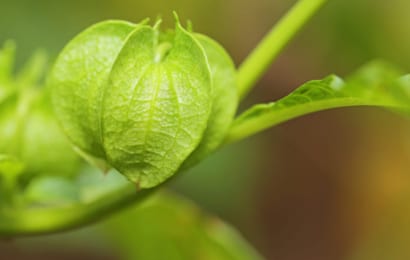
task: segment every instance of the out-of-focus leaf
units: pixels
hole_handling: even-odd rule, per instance
[[[83,203],[94,201],[101,198],[103,196],[121,188],[129,183],[124,176],[114,170],[113,169],[103,175],[97,168],[85,167],[78,175],[76,182],[76,186],[77,185],[81,191],[81,199]]]
[[[338,77],[333,75],[321,80],[314,80],[306,83],[287,96],[275,102],[267,104],[259,104],[254,106],[240,115],[234,122],[227,139],[228,142],[240,139],[294,118],[314,112],[340,107],[357,106],[378,106],[405,112],[410,112],[410,81],[405,79],[408,77],[399,78],[403,75],[396,67],[380,62],[374,62],[365,66],[344,81]]]
[[[12,72],[14,67],[15,51],[15,46],[14,42],[10,41],[7,41],[4,45],[2,49],[0,49],[0,103],[13,91],[13,87],[11,86],[12,78]]]
[[[3,209],[4,205],[9,205],[15,201],[15,200],[12,194],[15,188],[17,179],[24,169],[25,165],[21,161],[14,157],[6,154],[0,154],[0,211]]]
[[[47,53],[43,50],[37,50],[26,63],[17,76],[17,83],[20,87],[27,88],[37,85],[44,75],[47,63]]]
[[[40,99],[30,107],[30,113],[26,116],[21,137],[20,155],[23,161],[27,162],[28,169],[27,170],[30,175],[49,174],[49,175],[70,176],[76,175],[80,165],[79,156],[74,152],[70,143],[67,138],[62,132],[56,120],[53,115],[52,110],[44,99]]]
[[[0,154],[0,177],[2,177],[2,175],[17,176],[24,168],[24,164],[20,161],[17,159],[13,157],[8,155]]]
[[[80,199],[80,193],[78,188],[73,182],[63,178],[59,177],[49,177],[40,177],[33,180],[26,189],[25,195],[27,202],[47,206],[55,205],[62,206],[78,202]]]
[[[53,175],[57,173],[61,176],[71,176],[76,173],[79,167],[79,157],[73,150],[71,145],[59,127],[51,109],[48,93],[45,88],[41,88],[47,62],[47,56],[45,52],[40,50],[34,53],[19,72],[14,76],[15,43],[8,41],[0,51],[0,154],[6,154],[15,158],[24,163],[25,166],[19,180],[20,184],[26,184],[29,179],[34,176],[40,174],[44,175],[49,174]]]
[[[0,104],[0,153],[5,154],[13,154],[15,155],[19,145],[17,134],[19,131],[16,108],[17,99],[16,95],[12,95]]]
[[[137,207],[132,208],[106,222],[106,229],[117,246],[123,253],[125,259],[133,260],[138,259],[167,259],[171,260],[212,259],[224,260],[229,259],[263,259],[260,255],[250,246],[240,234],[227,224],[216,218],[205,214],[190,202],[169,193],[159,193]]]
[[[7,81],[11,79],[12,73],[14,67],[15,53],[15,46],[14,42],[10,41],[7,41],[4,45],[2,49],[0,51],[0,82],[2,82]]]
[[[44,174],[58,174],[62,176],[69,176],[75,174],[79,166],[80,161],[78,156],[73,150],[70,143],[60,129],[47,102],[42,98],[34,94],[29,97],[27,102],[23,102],[15,95],[9,97],[0,107],[0,152],[14,156],[25,163],[26,167],[24,171],[25,176],[29,178],[35,175]]]

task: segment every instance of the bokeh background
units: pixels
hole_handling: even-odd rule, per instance
[[[173,182],[172,188],[195,202],[208,212],[216,215],[235,226],[258,251],[268,259],[291,260],[351,259],[356,260],[393,260],[410,259],[410,121],[395,114],[374,108],[347,108],[316,113],[289,122],[221,150],[200,165]],[[193,22],[194,30],[209,35],[224,45],[238,65],[271,27],[295,1],[285,0],[210,0],[206,1],[126,0],[0,0],[0,43],[13,38],[18,46],[17,64],[21,64],[35,49],[44,48],[53,59],[69,39],[91,24],[106,19],[124,19],[137,22],[147,17],[154,19],[160,14],[164,20],[164,26],[173,26],[172,10],[177,10],[182,20],[188,19]],[[328,4],[310,21],[280,56],[243,104],[241,110],[257,102],[266,102],[280,98],[307,80],[321,78],[331,73],[343,76],[372,59],[384,59],[400,66],[406,71],[410,71],[410,0],[329,0]],[[93,226],[65,234],[11,241],[0,241],[0,259],[118,259],[120,254],[110,247],[109,240],[100,235],[97,227]]]

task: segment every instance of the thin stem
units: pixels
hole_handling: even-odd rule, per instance
[[[225,144],[233,143],[272,127],[295,118],[316,112],[337,108],[365,106],[374,107],[386,107],[392,109],[405,109],[405,107],[376,101],[371,101],[361,100],[357,98],[349,97],[340,98],[318,101],[311,104],[305,103],[286,109],[272,113],[267,112],[256,117],[236,124],[234,122],[233,126],[227,136],[224,143]]]
[[[135,185],[128,185],[115,192],[108,194],[101,198],[90,203],[75,205],[71,207],[53,208],[28,208],[15,211],[5,212],[1,212],[0,217],[0,237],[10,237],[45,234],[68,230],[80,227],[94,222],[120,210],[128,206],[139,202],[158,189],[161,185],[150,189],[137,191]]]
[[[238,92],[241,99],[243,99],[252,88],[257,81],[265,72],[283,48],[306,22],[327,0],[299,0],[294,6],[272,29],[262,40],[259,44],[250,54],[241,65],[238,72]]]

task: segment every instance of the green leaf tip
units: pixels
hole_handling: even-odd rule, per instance
[[[180,25],[180,20],[178,15],[176,11],[175,10],[172,12],[175,20],[175,23]]]
[[[14,68],[16,46],[15,42],[11,40],[7,40],[3,45],[1,49],[0,50],[0,90],[6,88],[12,79],[12,72]],[[1,92],[0,94],[0,101],[1,99]]]
[[[133,24],[122,21],[107,21],[91,26],[73,39],[60,54],[52,70],[49,82],[52,90],[53,104],[57,116],[65,132],[74,145],[81,150],[80,154],[95,165],[110,165],[142,188],[150,188],[163,182],[175,174],[188,159],[192,164],[216,148],[220,143],[233,117],[237,102],[235,80],[235,71],[232,60],[219,45],[204,36],[193,34],[183,29],[175,12],[177,26],[173,33],[164,33],[159,30],[159,19],[153,27],[142,24]]]
[[[161,25],[163,21],[161,17],[162,16],[158,16],[156,19],[156,20],[153,27],[155,30],[159,30],[160,26]]]
[[[192,33],[194,31],[193,26],[193,24],[191,20],[187,20],[186,24],[187,22],[187,31],[191,32]]]
[[[142,21],[137,24],[143,25],[147,25],[151,19],[149,17],[142,20]],[[160,20],[160,18],[159,16],[157,20]]]

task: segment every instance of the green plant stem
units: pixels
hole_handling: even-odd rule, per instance
[[[254,50],[250,54],[241,65],[238,72],[238,91],[240,99],[244,98],[252,88],[260,77],[264,74],[270,65],[278,55],[283,48],[306,22],[327,0],[299,0],[294,6],[272,29],[262,40]]]
[[[0,217],[0,237],[12,237],[53,233],[77,228],[94,222],[120,210],[132,204],[139,202],[156,190],[159,186],[155,188],[137,191],[135,185],[128,185],[115,192],[108,194],[97,200],[92,202],[78,205],[58,208],[29,208],[7,212],[1,212]]]
[[[1,185],[0,188],[0,208],[12,208],[16,206],[17,201],[16,197],[17,195],[16,184],[16,180],[15,176],[5,175],[4,175],[2,179]]]
[[[314,105],[310,104],[302,104],[291,109],[277,112],[277,113],[268,114],[256,118],[252,120],[249,120],[240,124],[234,124],[232,127],[225,140],[225,144],[233,143],[272,127],[297,117],[321,111],[338,108],[360,106],[386,106],[385,104],[371,101],[363,101],[355,98],[348,97],[332,100],[325,100],[315,103]],[[396,106],[391,105],[391,109]]]

